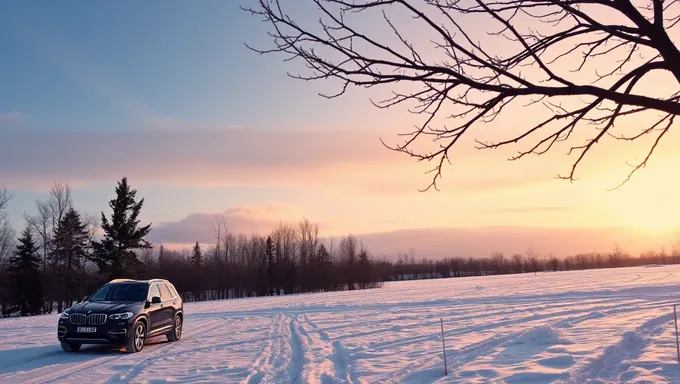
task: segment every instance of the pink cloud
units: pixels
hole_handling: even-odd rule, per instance
[[[112,132],[36,132],[15,130],[5,134],[0,142],[0,178],[6,188],[40,188],[58,178],[77,186],[110,181],[126,176],[139,182],[163,183],[181,186],[251,186],[337,190],[351,190],[375,195],[393,194],[412,195],[429,184],[432,174],[425,174],[435,163],[420,162],[381,146],[378,132],[351,130],[269,130],[238,127],[213,128],[201,127],[194,129],[175,119],[162,117],[157,123],[166,129]],[[561,153],[546,154],[540,161],[531,159],[507,163],[507,153],[500,151],[480,151],[473,148],[471,143],[464,143],[454,152],[454,165],[445,165],[440,189],[449,193],[465,194],[521,188],[541,183],[555,183],[554,175],[570,166]]]
[[[22,120],[26,116],[24,113],[17,111],[8,111],[10,112],[0,113],[0,121],[18,121]]]
[[[75,132],[59,133],[11,132],[0,143],[0,176],[8,185],[57,178],[76,183],[82,180],[93,182],[110,180],[126,175],[132,179],[193,185],[230,184],[268,185],[275,184],[294,184],[307,180],[315,182],[330,170],[350,165],[393,162],[403,158],[382,147],[376,135],[355,131],[278,131],[250,129],[226,129],[217,131],[170,130],[162,132]]]

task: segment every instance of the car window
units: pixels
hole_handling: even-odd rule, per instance
[[[165,284],[158,284],[162,300],[167,300],[172,298],[173,296],[169,291]]]
[[[154,297],[161,297],[157,284],[153,284],[149,290],[149,292],[148,299],[150,300]]]
[[[173,285],[169,283],[166,283],[166,285],[169,289],[172,295],[175,296],[179,296],[179,295]]]
[[[172,288],[172,286],[168,283],[164,283],[163,285],[167,288],[168,294],[169,292],[170,297],[175,297],[176,295],[176,294]]]
[[[144,298],[147,292],[147,288],[146,284],[134,283],[120,283],[116,284],[105,285],[92,296],[88,301],[95,302],[107,301],[120,302],[127,302],[144,301]]]

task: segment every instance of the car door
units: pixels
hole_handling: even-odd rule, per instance
[[[180,311],[183,307],[183,302],[181,297],[178,293],[175,287],[170,283],[165,283],[169,290],[173,296],[173,304],[175,312]]]
[[[158,283],[158,289],[159,289],[162,302],[161,314],[163,326],[172,326],[174,323],[174,306],[173,302],[174,298],[171,292],[164,283]]]
[[[161,294],[159,290],[158,284],[152,284],[150,287],[148,297],[149,307],[147,311],[149,318],[149,328],[148,333],[152,333],[165,325],[164,322],[163,306]],[[161,303],[152,303],[153,297],[157,297],[161,298]]]

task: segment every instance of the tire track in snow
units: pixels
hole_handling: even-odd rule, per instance
[[[251,373],[241,382],[244,384],[251,384],[260,383],[263,379],[266,373],[270,368],[275,358],[275,353],[280,350],[277,343],[280,343],[280,339],[284,336],[281,334],[282,324],[286,324],[286,318],[283,314],[279,314],[273,322],[269,325],[267,333],[267,341],[259,356],[249,369]]]
[[[657,303],[642,304],[638,303],[632,303],[588,308],[584,311],[572,310],[562,310],[554,312],[549,311],[550,307],[541,308],[545,311],[534,311],[530,314],[525,313],[521,316],[486,322],[482,325],[474,323],[470,325],[454,329],[446,333],[447,337],[462,335],[497,329],[502,326],[512,326],[545,320],[553,320],[555,326],[564,326],[563,322],[567,321],[573,325],[591,319],[606,315],[622,312],[631,312],[632,310],[651,309],[665,305]],[[376,342],[369,345],[370,349],[376,351],[387,350],[401,346],[426,342],[440,339],[439,335],[432,333],[428,333],[399,339]],[[435,319],[422,321],[418,324],[410,326],[402,326],[401,329],[419,329],[426,325],[438,329],[439,321],[439,315]],[[354,337],[375,334],[375,332],[368,332],[347,336]],[[453,317],[450,321],[461,322],[460,318]],[[583,316],[578,314],[586,312]]]
[[[453,372],[457,369],[473,361],[483,355],[488,355],[496,349],[509,341],[513,340],[526,331],[527,330],[512,332],[505,335],[496,335],[474,344],[452,351],[447,350],[448,364],[449,371]],[[392,373],[386,378],[380,381],[382,383],[399,383],[412,374],[422,370],[434,367],[436,365],[442,365],[443,370],[443,359],[438,358],[434,358],[430,357],[422,358],[408,364],[404,368]]]
[[[112,356],[104,356],[93,360],[89,360],[54,371],[51,369],[55,366],[53,365],[42,366],[36,369],[24,372],[13,374],[8,376],[2,377],[3,380],[8,379],[12,382],[20,382],[28,384],[35,383],[41,383],[50,380],[56,380],[68,375],[74,373],[90,368],[100,366],[109,362],[116,361],[124,356],[110,357]],[[44,370],[50,371],[49,373],[40,375],[40,371]],[[38,377],[30,377],[38,372]],[[23,379],[24,376],[29,376],[29,379]]]
[[[604,348],[600,355],[586,364],[571,371],[570,378],[562,383],[585,383],[591,378],[616,380],[620,374],[626,371],[631,365],[630,361],[632,361],[639,357],[644,349],[650,345],[655,337],[662,334],[673,318],[673,313],[668,313],[648,320],[633,330],[625,332],[619,341]]]
[[[257,361],[255,367],[252,368],[252,374],[244,381],[249,384],[264,383],[293,383],[298,382],[304,364],[300,341],[300,336],[296,333],[293,315],[280,313],[272,333],[271,342],[265,349],[265,356]]]
[[[352,384],[358,381],[352,368],[351,359],[349,354],[339,340],[332,340],[327,333],[310,320],[306,314],[303,314],[294,320],[295,332],[300,335],[301,344],[301,348],[304,353],[304,360],[308,363],[302,371],[301,378],[301,382],[327,383],[327,382]]]
[[[527,313],[526,303],[510,305],[508,304],[495,304],[498,308],[488,309],[483,312],[476,311],[477,305],[456,305],[452,302],[452,306],[456,308],[455,313],[460,313],[461,315],[454,318],[457,322],[483,319],[487,321],[492,318],[506,318],[513,315],[521,315]],[[385,314],[385,311],[375,311],[383,316],[379,321],[392,322],[397,321],[418,320],[417,324],[409,325],[401,325],[400,329],[418,328],[431,325],[435,326],[439,324],[439,317],[422,322],[422,316],[416,312],[403,314],[405,313],[399,311],[395,311]],[[532,312],[540,312],[549,310],[554,311],[557,309],[565,308],[564,313],[569,313],[574,311],[573,307],[583,307],[582,301],[565,301],[558,303],[539,303],[532,306]],[[602,311],[613,308],[618,310],[623,305],[619,303],[613,303],[608,299],[602,299],[586,303],[589,307],[581,311]],[[374,325],[377,321],[371,316],[371,320],[356,321],[356,319],[351,320],[352,327],[363,328],[368,325]],[[343,330],[347,328],[347,324],[343,324],[330,326],[326,330]],[[648,301],[640,300],[636,302],[622,304],[625,306],[643,305]],[[373,335],[375,331],[365,332],[365,335]],[[363,333],[355,334],[350,337],[363,336]],[[430,309],[428,305],[423,305],[423,308]],[[552,312],[556,314],[559,312]]]
[[[3,380],[8,379],[12,382],[20,382],[28,384],[37,383],[41,383],[46,381],[57,380],[69,375],[91,368],[97,367],[123,359],[131,357],[132,355],[122,353],[118,356],[106,355],[98,358],[89,360],[54,371],[54,365],[46,365],[34,370],[21,372],[0,377]],[[145,359],[157,354],[169,346],[177,344],[175,343],[168,343],[166,344],[153,344],[146,347],[140,354],[148,353],[142,358]],[[88,352],[84,351],[70,355],[75,359],[81,359]],[[46,358],[57,355],[64,352],[58,350],[53,353],[41,355],[41,359]],[[30,377],[39,371],[50,369],[50,372],[36,377]],[[209,325],[219,321],[219,320],[205,321]],[[30,362],[40,361],[40,359],[30,360]],[[193,334],[191,331],[187,338]],[[30,376],[27,378],[21,378],[25,376]],[[205,325],[200,325],[201,329]]]
[[[287,370],[290,377],[292,378],[291,383],[297,383],[301,382],[301,375],[305,365],[303,348],[302,343],[302,337],[297,326],[297,320],[298,314],[295,314],[289,323],[291,335],[290,341],[291,355],[290,363]]]
[[[457,377],[456,371],[482,356],[486,356],[492,353],[498,348],[513,342],[526,333],[543,328],[549,325],[556,329],[572,327],[574,325],[587,320],[596,319],[608,314],[620,312],[616,310],[609,311],[593,311],[580,315],[573,316],[557,320],[551,324],[540,322],[531,327],[503,334],[493,336],[476,343],[454,350],[447,348],[448,368],[451,377]],[[408,364],[404,367],[392,373],[386,378],[380,381],[382,383],[397,383],[401,382],[413,373],[435,367],[437,365],[441,365],[443,370],[443,358],[424,357],[412,362]],[[421,336],[423,339],[428,338],[432,340],[441,340],[441,336],[437,334],[432,334]],[[446,333],[446,337],[462,333],[458,329]],[[465,332],[474,332],[474,329],[469,329]],[[486,329],[486,327],[482,327],[479,329]],[[545,316],[538,316],[541,319]]]
[[[350,354],[340,340],[334,340],[332,343],[333,349],[332,360],[334,364],[335,374],[335,378],[344,378],[348,384],[360,382],[356,374],[354,365]],[[307,323],[318,333],[322,340],[327,342],[331,341],[330,336],[315,323],[312,321],[305,315],[304,317]]]
[[[210,332],[222,326],[226,319],[219,318],[211,321],[207,321],[207,324],[190,330],[189,334],[184,336],[177,342],[161,344],[159,347],[154,349],[152,353],[148,354],[144,354],[144,350],[141,351],[140,356],[134,355],[133,359],[140,357],[141,359],[136,361],[130,366],[126,372],[122,373],[118,373],[109,378],[105,383],[107,384],[122,383],[128,383],[144,371],[144,369],[160,358],[167,358],[167,353],[181,346],[182,341],[192,340],[195,333],[198,335]]]
[[[0,365],[0,370],[10,367],[23,365],[29,363],[61,354],[64,352],[60,349],[58,349],[32,356],[26,358],[18,361],[14,361],[7,365]]]
[[[324,347],[319,343],[315,343],[312,337],[309,333],[298,320],[299,316],[306,320],[306,315],[302,315],[296,314],[291,323],[291,334],[296,337],[299,342],[303,363],[293,382],[320,382],[321,377],[327,377],[331,376],[332,367],[330,363],[318,349]]]

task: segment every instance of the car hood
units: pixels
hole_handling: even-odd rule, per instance
[[[77,303],[67,310],[70,313],[104,313],[109,314],[129,311],[134,312],[141,304],[137,303],[105,302],[89,302],[85,302]]]

